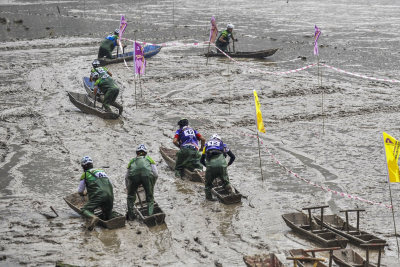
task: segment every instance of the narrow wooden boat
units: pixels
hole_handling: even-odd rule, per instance
[[[345,221],[341,217],[337,215],[323,215],[323,225],[327,228],[336,233],[348,239],[352,243],[356,245],[366,244],[371,243],[381,243],[385,244],[387,240],[384,240],[374,235],[364,231],[362,231],[351,225],[347,226]],[[321,224],[321,216],[314,216],[315,221],[319,224]]]
[[[240,203],[241,201],[242,195],[238,192],[236,188],[233,187],[234,193],[230,193],[222,186],[216,186],[211,189],[212,194],[216,196],[222,203],[227,204],[231,204]]]
[[[119,114],[111,112],[107,112],[100,107],[100,105],[95,107],[94,108],[94,104],[93,100],[91,100],[87,94],[83,94],[71,92],[68,92],[68,95],[71,102],[84,113],[92,114],[100,117],[104,119],[117,119],[119,116]]]
[[[175,149],[172,149],[164,147],[160,147],[160,152],[169,167],[173,170],[175,170],[176,152],[179,150]],[[184,168],[183,178],[186,178],[191,181],[204,183],[205,181],[205,171],[192,171],[185,169]]]
[[[127,61],[133,60],[134,51],[133,53],[133,51],[116,55],[115,56],[114,54],[112,59],[103,58],[99,59],[101,66],[117,63],[124,62],[124,60]],[[143,47],[144,57],[147,59],[155,55],[160,52],[161,48],[161,46],[153,45],[147,45]]]
[[[144,200],[146,199],[144,187],[140,186],[137,192],[137,196],[134,207],[136,215],[137,215],[139,219],[149,227],[164,224],[166,215],[159,206],[157,202],[154,202],[154,208],[153,213],[150,217],[148,214],[148,206],[146,201]]]
[[[307,260],[298,260],[297,263],[299,267],[327,267],[327,265],[326,265],[321,262],[317,262],[315,266],[314,262]],[[294,257],[303,257],[307,259],[308,258],[312,258],[312,255],[311,255],[303,250],[305,249],[293,249],[289,251],[290,255]]]
[[[215,184],[211,191],[213,195],[215,195],[222,203],[227,204],[232,204],[241,202],[242,196],[236,188],[232,186],[235,192],[232,194],[228,193],[221,185],[219,179],[217,179]],[[176,152],[179,150],[162,147],[160,147],[160,152],[169,167],[173,170],[175,170]],[[184,176],[182,177],[187,177],[191,181],[196,182],[200,182],[205,183],[205,171],[201,171],[197,172],[197,171],[192,172],[184,168]]]
[[[250,52],[231,52],[225,53],[231,57],[236,58],[263,58],[271,56],[279,49],[267,49],[269,50],[265,50]],[[211,51],[205,54],[206,57],[224,57],[226,56],[222,53],[214,52],[215,51]]]
[[[109,220],[103,220],[103,215],[101,210],[100,209],[96,209],[94,213],[95,215],[99,217],[100,220],[99,220],[98,224],[104,227],[109,229],[113,229],[120,228],[125,226],[125,215],[123,215],[117,212],[113,211],[113,218]],[[81,215],[82,215],[81,208],[85,205],[88,200],[88,196],[81,196],[77,193],[72,193],[74,194],[67,195],[64,199],[68,206],[76,212]]]
[[[369,263],[367,266],[365,259],[352,249],[341,249],[343,250],[338,250],[333,252],[333,256],[332,257],[335,263],[340,267],[376,267],[376,265]]]
[[[340,247],[345,248],[349,239],[345,238],[328,229],[320,229],[321,227],[312,221],[311,227],[309,224],[309,220],[308,215],[301,212],[296,212],[294,213],[290,213],[282,215],[282,217],[287,225],[295,232],[305,237],[306,238],[319,244],[323,247]]]
[[[90,78],[88,77],[83,77],[83,84],[86,91],[88,95],[91,99],[94,99],[94,95],[93,91],[94,83],[90,81]],[[116,107],[119,111],[119,115],[123,114],[122,113],[123,108],[122,105],[116,102],[110,105]],[[103,103],[104,101],[104,94],[97,94],[96,99],[99,103]]]
[[[247,256],[243,256],[243,260],[245,263],[247,267],[285,267],[285,266],[277,257],[274,253],[269,253],[271,254],[266,254]]]

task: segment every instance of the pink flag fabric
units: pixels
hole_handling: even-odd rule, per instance
[[[214,43],[217,37],[218,31],[215,18],[216,17],[212,16],[211,21],[210,35],[209,40],[210,43]]]
[[[144,74],[146,62],[145,61],[143,50],[143,49],[139,43],[135,42],[134,45],[134,62],[135,74],[139,74],[140,75]]]
[[[318,55],[317,56],[319,55],[318,44],[318,39],[321,33],[320,29],[315,25],[314,43],[314,55]]]
[[[119,37],[121,39],[124,32],[127,26],[127,21],[125,19],[124,15],[121,15],[120,25],[119,30],[120,30]]]

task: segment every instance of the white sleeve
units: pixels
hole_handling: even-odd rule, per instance
[[[158,173],[157,168],[155,164],[151,164],[152,170],[152,172],[156,179],[157,177],[158,179]]]
[[[83,193],[86,187],[86,184],[84,179],[80,181],[78,189],[78,193]]]
[[[127,190],[130,184],[130,182],[128,178],[129,176],[129,169],[126,173],[125,178],[125,183]]]

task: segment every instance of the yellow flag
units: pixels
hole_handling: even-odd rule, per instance
[[[383,137],[386,154],[387,165],[388,169],[389,181],[392,183],[396,182],[400,182],[400,176],[398,162],[400,145],[398,141],[387,133],[383,132]]]
[[[253,90],[255,102],[256,112],[256,123],[258,131],[265,133],[266,132],[264,126],[262,115],[260,108],[260,105],[258,97],[256,90]]]

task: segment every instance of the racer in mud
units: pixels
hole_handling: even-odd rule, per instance
[[[228,49],[231,37],[233,39],[232,30],[233,32],[234,26],[233,24],[228,24],[226,30],[223,30],[217,39],[215,45],[221,50],[225,52],[228,52]],[[217,48],[217,53],[222,53],[218,50]],[[232,41],[237,41],[237,39],[235,39]]]
[[[120,39],[119,41],[119,36],[120,30],[118,29],[116,29],[113,34],[108,35],[102,42],[100,46],[98,54],[98,58],[100,59],[105,57],[109,59],[112,59],[112,52],[116,46],[121,46]]]
[[[81,209],[83,215],[91,220],[88,226],[88,230],[93,230],[99,220],[99,218],[93,214],[96,208],[101,208],[103,216],[105,216],[101,218],[104,220],[108,220],[112,218],[113,201],[114,199],[113,191],[113,187],[106,173],[102,169],[93,169],[93,163],[92,159],[88,156],[84,156],[81,160],[81,165],[84,171],[80,179],[80,183],[79,185],[78,192],[81,196],[85,196],[85,188],[88,196],[88,201]]]
[[[200,150],[204,148],[205,141],[204,137],[193,128],[189,127],[189,123],[187,119],[181,119],[178,123],[179,129],[177,130],[173,139],[173,144],[180,149],[176,154],[175,176],[178,178],[182,177],[182,173],[184,168],[185,168],[191,171],[198,169],[202,170],[202,165],[200,164],[200,160],[201,156],[199,152],[198,141],[199,139],[201,141],[201,145]]]
[[[95,59],[92,63],[91,75],[90,76],[90,81],[93,81],[92,76],[92,74],[96,72],[99,73],[99,76],[102,77],[106,75],[111,76],[112,78],[112,73],[105,67],[101,67],[101,64],[99,60],[97,59]]]
[[[104,96],[103,107],[106,111],[111,112],[110,104],[114,105],[119,93],[119,89],[115,82],[107,73],[103,73],[101,77],[97,71],[93,72],[91,76],[91,80],[95,82],[93,92],[96,99],[98,90],[100,90],[100,92],[104,94]],[[122,112],[122,106],[119,110],[119,114],[123,113]]]
[[[134,220],[136,216],[135,217],[134,210],[134,205],[136,198],[137,191],[139,186],[142,185],[145,191],[146,195],[146,200],[148,207],[148,214],[149,216],[153,214],[154,204],[154,197],[153,193],[155,184],[158,177],[158,174],[155,161],[151,157],[147,155],[147,149],[145,145],[141,143],[136,150],[136,157],[131,160],[128,165],[128,170],[125,177],[125,181],[127,190],[127,208],[128,210],[126,216],[128,220]]]
[[[214,200],[211,193],[211,188],[213,187],[213,183],[216,178],[220,179],[224,187],[229,193],[233,193],[234,189],[230,183],[228,175],[227,168],[229,166],[233,163],[235,159],[235,155],[231,152],[228,146],[224,144],[221,138],[218,134],[214,134],[206,143],[202,153],[201,159],[201,163],[206,166],[205,181],[205,194],[207,200]],[[226,154],[230,157],[228,164],[226,162]]]

